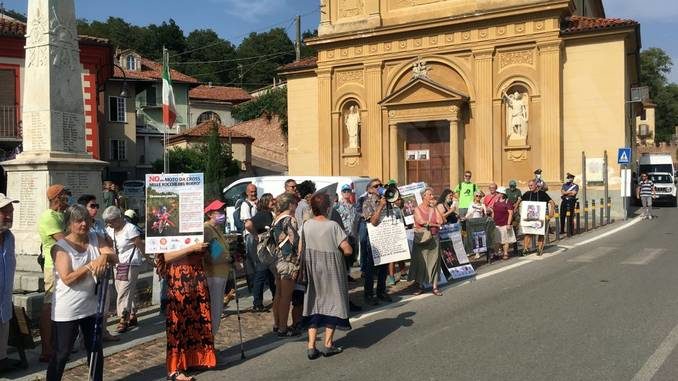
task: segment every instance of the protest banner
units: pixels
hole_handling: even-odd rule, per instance
[[[440,246],[440,250],[443,264],[449,271],[453,279],[459,279],[475,275],[475,271],[472,266],[467,256],[462,237],[460,223],[448,224],[442,225],[439,232]]]
[[[416,208],[422,201],[422,192],[426,189],[426,184],[422,182],[400,186],[398,187],[403,203],[402,209],[406,225],[410,225],[414,224],[414,217],[413,215]]]
[[[473,252],[477,254],[487,252],[487,236],[485,231],[472,231]]]
[[[520,224],[523,234],[540,235],[545,235],[546,231],[546,218],[545,220],[547,204],[546,202],[522,201],[520,204],[521,208],[520,215]]]
[[[146,174],[146,235],[145,248],[147,253],[161,253],[180,249],[189,245],[203,241],[204,237],[203,216],[204,192],[204,181],[202,172],[191,174]]]
[[[391,216],[388,216],[383,218],[379,225],[375,226],[370,223],[367,223],[368,234],[373,258],[375,266],[410,259],[410,248],[408,242],[407,234],[402,220]]]

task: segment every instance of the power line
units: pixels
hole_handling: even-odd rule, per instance
[[[266,59],[264,59],[260,58],[258,61],[252,64],[247,66],[247,70],[243,71],[242,74],[243,76],[255,68],[258,64],[266,62],[271,60],[276,57],[270,57]],[[194,77],[199,77],[204,76],[221,73],[224,72],[231,71],[231,69],[222,69],[224,70],[220,70],[206,73],[194,74],[191,75]],[[237,81],[233,81],[228,83],[229,84],[235,84],[236,82]]]
[[[172,66],[178,65],[197,64],[219,63],[234,62],[253,60],[262,57],[277,56],[295,52],[292,50],[290,51],[286,51],[256,56],[239,58],[219,60],[203,61],[198,61],[176,62],[172,63]]]

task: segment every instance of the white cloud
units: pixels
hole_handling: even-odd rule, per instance
[[[604,4],[606,12],[606,16],[612,18],[628,18],[643,22],[653,21],[664,22],[674,22],[678,15],[678,3],[674,0],[604,0]]]
[[[285,5],[285,2],[280,0],[210,0],[214,3],[219,4],[223,4],[225,13],[234,16],[246,21],[254,23],[258,22],[265,17],[275,14],[281,7]]]

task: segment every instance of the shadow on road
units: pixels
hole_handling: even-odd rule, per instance
[[[415,322],[410,318],[417,313],[410,311],[404,312],[394,318],[386,318],[377,320],[367,324],[360,328],[352,330],[344,337],[336,341],[336,345],[346,348],[351,348],[353,347],[362,349],[369,348],[397,330],[402,327],[411,327]]]

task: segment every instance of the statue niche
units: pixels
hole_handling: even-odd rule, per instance
[[[505,105],[505,113],[506,117],[505,125],[506,137],[507,141],[506,145],[510,147],[526,146],[527,142],[529,121],[529,96],[525,88],[521,86],[513,86],[506,91],[502,91],[502,99]]]
[[[355,102],[349,102],[343,107],[342,118],[346,133],[345,135],[344,154],[351,155],[360,155],[360,139],[361,125],[360,106]]]

